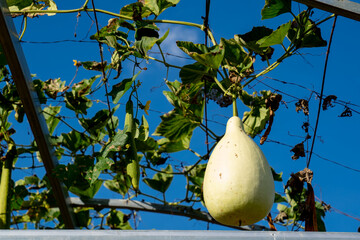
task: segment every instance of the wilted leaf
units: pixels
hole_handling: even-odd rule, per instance
[[[112,151],[120,151],[121,147],[122,147],[126,144],[128,137],[128,135],[123,131],[118,131],[114,137],[113,138],[111,142],[109,142],[103,150],[102,153],[102,157],[107,157],[108,153]]]
[[[53,99],[56,99],[58,93],[61,93],[66,91],[69,87],[65,86],[65,81],[61,81],[60,77],[56,79],[50,79],[46,81],[45,82],[43,88],[48,96]]]
[[[65,93],[65,97],[66,107],[76,112],[77,113],[87,114],[87,109],[91,107],[94,104],[85,96],[90,93],[92,85],[97,78],[101,76],[98,75],[89,79],[82,80],[82,81],[78,83],[73,85],[71,92],[67,92]]]
[[[270,133],[272,126],[275,114],[275,112],[279,107],[282,97],[282,95],[278,94],[273,94],[273,93],[265,100],[266,106],[269,110],[269,117],[268,126],[265,132],[261,138],[260,143],[261,144],[262,144],[266,141],[268,136]]]
[[[88,173],[86,177],[90,182],[91,186],[96,180],[97,182],[98,177],[99,177],[101,172],[107,169],[110,169],[111,167],[114,163],[114,161],[108,158],[100,157],[99,158],[98,156],[97,161],[92,171]]]
[[[81,62],[81,63],[84,68],[84,69],[89,70],[100,71],[100,72],[104,70],[106,66],[106,61],[102,63],[101,62],[91,61],[84,61],[86,62]]]

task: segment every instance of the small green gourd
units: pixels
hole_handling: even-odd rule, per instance
[[[129,149],[131,158],[129,163],[128,163],[126,168],[127,172],[127,173],[131,178],[131,182],[133,187],[135,191],[139,191],[140,172],[140,168],[136,145],[135,140],[135,135],[136,127],[133,116],[133,103],[130,99],[126,105],[126,111],[125,122],[124,126],[129,137],[130,147]]]
[[[258,222],[267,216],[273,204],[275,195],[274,182],[271,169],[263,153],[257,144],[245,133],[241,119],[235,115],[228,120],[226,128],[226,133],[216,146],[211,155],[205,173],[203,187],[204,202],[211,216],[216,220],[222,224],[236,226],[249,225]]]

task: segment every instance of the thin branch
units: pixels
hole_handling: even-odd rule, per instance
[[[325,63],[323,74],[321,90],[319,103],[316,121],[313,139],[309,156],[309,158],[306,164],[307,168],[309,168],[310,163],[312,155],[316,137],[319,120],[321,109],[323,93],[325,83],[326,73],[328,63],[328,59],[330,51],[333,35],[336,24],[337,16],[335,16],[331,32],[328,46],[326,54]]]

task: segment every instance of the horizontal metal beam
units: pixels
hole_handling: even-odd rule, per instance
[[[10,240],[21,240],[25,239],[48,240],[48,239],[55,240],[99,240],[97,239],[106,240],[180,240],[240,240],[238,239],[247,240],[301,240],[305,239],[322,240],[338,240],[359,239],[359,233],[350,233],[346,232],[342,233],[336,232],[303,232],[299,231],[295,232],[290,232],[271,231],[267,232],[229,231],[220,231],[212,230],[208,231],[194,230],[190,231],[178,230],[125,230],[118,231],[114,230],[51,230],[20,230],[12,231],[0,230],[0,238]]]
[[[31,76],[22,48],[18,39],[15,27],[7,6],[6,0],[0,0],[0,43],[2,47],[19,95],[22,101],[26,115],[33,133],[39,152],[44,164],[47,174],[49,180],[63,220],[67,229],[71,229],[75,227],[75,218],[72,209],[69,204],[69,197],[67,191],[57,178],[52,175],[53,169],[57,166],[58,162],[53,149],[49,141],[49,133],[41,108],[38,98],[33,86]]]
[[[71,198],[71,205],[74,207],[91,207],[114,208],[127,209],[139,211],[144,211],[158,213],[168,214],[187,217],[193,219],[221,225],[224,225],[215,221],[216,220],[211,217],[209,213],[199,210],[193,209],[192,207],[180,205],[169,205],[159,204],[142,201],[131,200],[125,199],[87,199],[82,200],[79,198]],[[266,227],[254,224],[254,225],[238,227],[226,226],[228,227],[240,230],[255,231],[271,230]]]
[[[348,18],[358,21],[360,21],[360,4],[352,1],[346,0],[293,0],[295,1],[306,5],[310,7],[316,8],[342,16]]]

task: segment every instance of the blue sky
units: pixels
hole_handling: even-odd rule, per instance
[[[333,108],[321,112],[314,152],[320,156],[314,155],[309,168],[314,172],[313,184],[316,197],[335,208],[326,215],[325,222],[328,231],[356,231],[360,222],[339,212],[343,212],[355,217],[360,216],[360,188],[358,182],[360,173],[330,162],[332,161],[360,170],[360,161],[358,152],[359,114],[354,111],[352,117],[337,117],[344,111],[344,105],[336,104]],[[73,65],[73,60],[85,61],[92,60],[99,61],[98,45],[93,43],[64,42],[47,44],[33,42],[51,42],[59,40],[88,40],[89,36],[95,33],[96,29],[87,15],[83,12],[76,27],[76,14],[67,14],[50,17],[46,16],[30,19],[22,44],[30,70],[43,80],[60,77],[68,83],[73,79],[76,69]],[[326,48],[303,49],[300,55],[289,58],[275,70],[250,86],[254,87],[247,92],[272,89],[283,95],[284,103],[276,113],[273,127],[269,139],[292,146],[302,141],[304,136],[301,126],[307,119],[302,112],[296,114],[295,107],[296,98],[310,99],[310,114],[311,134],[315,125],[318,100],[311,90],[320,92]],[[360,105],[359,97],[360,81],[358,72],[360,51],[356,44],[360,36],[360,23],[340,16],[336,26],[329,61],[324,94],[337,96],[343,103]],[[251,30],[253,26],[264,26],[274,28],[293,19],[289,13],[274,19],[262,21],[260,13],[265,1],[211,1],[210,26],[217,41],[221,38],[231,38],[236,34],[242,34]],[[139,77],[143,83],[141,93],[144,102],[151,99],[151,110],[148,119],[151,124],[149,131],[153,132],[160,121],[160,115],[173,109],[162,94],[166,88],[164,81],[166,70],[161,64],[151,62],[142,64],[148,68]],[[284,184],[292,172],[298,172],[306,167],[306,157],[295,161],[291,159],[290,147],[272,142],[267,142],[261,146],[271,166],[277,171],[283,172]],[[207,224],[188,220],[182,217],[169,216],[161,214],[157,215],[140,212],[139,229],[207,229]],[[176,48],[175,40],[193,41],[199,43],[204,43],[204,34],[200,30],[177,25],[157,24],[163,34],[170,28],[170,34],[163,44],[166,52],[181,56],[182,52]],[[181,0],[177,7],[169,9],[162,14],[159,19],[179,20],[198,23],[203,23],[201,18],[205,13],[205,0],[199,1]],[[210,102],[208,111],[209,124],[219,136],[224,132],[227,119],[231,116],[231,108],[221,109]],[[95,1],[96,7],[116,12],[124,5],[133,1],[118,1],[105,0]],[[206,151],[204,135],[197,130],[190,146],[203,155]],[[82,5],[82,1],[57,1],[58,9],[78,8]],[[180,162],[193,163],[193,157],[184,152],[173,155],[172,162]],[[173,200],[184,185],[181,181],[174,180],[168,199]],[[333,20],[329,21],[321,25],[322,37],[328,41]],[[189,64],[191,60],[169,56],[168,61],[177,65]],[[75,81],[90,77],[92,73],[80,69],[76,77]],[[330,14],[314,9],[313,21],[324,18]],[[132,66],[125,66],[121,78],[132,77]],[[178,71],[170,69],[169,81],[179,79]],[[99,14],[99,23],[105,27],[109,16]],[[305,7],[294,2],[293,9],[295,14]],[[104,191],[105,197],[116,198],[120,196]],[[264,66],[258,58],[254,68],[260,69]],[[239,103],[240,115],[249,109]],[[277,182],[276,190],[281,193],[283,186]],[[226,229],[211,224],[210,229]],[[21,19],[16,19],[16,25],[20,30]],[[355,110],[360,111],[359,106],[347,105]],[[29,128],[23,130],[30,140]],[[160,58],[156,53],[158,49],[153,49],[154,56]],[[304,88],[288,83],[297,83]],[[276,217],[276,208],[272,212]],[[23,173],[14,176],[19,178]],[[288,82],[284,84],[276,80]],[[73,37],[76,30],[77,38]],[[255,141],[260,142],[258,136]]]

